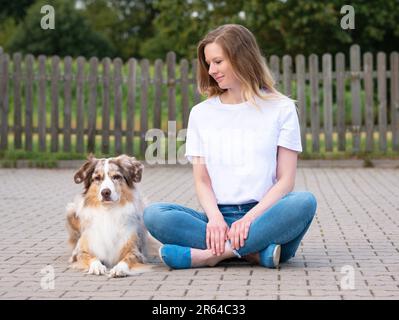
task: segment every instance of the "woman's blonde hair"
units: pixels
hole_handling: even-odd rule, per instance
[[[225,24],[209,32],[199,43],[197,49],[197,55],[198,59],[197,68],[197,75],[198,91],[208,97],[221,95],[227,89],[221,89],[216,81],[208,74],[209,66],[205,59],[205,55],[204,50],[206,45],[213,43],[220,45],[231,64],[235,75],[241,83],[242,87],[242,97],[244,101],[248,101],[256,105],[254,97],[257,96],[263,99],[278,98],[285,97],[275,87],[275,82],[266,62],[261,53],[258,45],[254,36],[248,29],[241,25],[235,24]]]

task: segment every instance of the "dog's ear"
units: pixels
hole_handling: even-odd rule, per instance
[[[96,159],[92,153],[90,153],[87,159],[87,160],[75,174],[74,176],[74,180],[77,184],[81,183],[87,179],[89,177],[90,177],[94,170],[98,159]]]
[[[125,177],[130,187],[131,185],[132,187],[132,183],[136,183],[140,182],[142,178],[142,174],[144,167],[144,165],[134,157],[130,157],[124,154],[115,158],[115,161],[122,170]]]

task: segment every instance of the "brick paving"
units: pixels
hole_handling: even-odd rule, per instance
[[[235,260],[225,262],[214,268],[202,268],[186,270],[171,270],[160,264],[156,264],[151,272],[125,278],[115,279],[104,276],[87,275],[69,268],[67,261],[69,255],[65,225],[64,207],[82,188],[72,182],[74,169],[0,169],[0,239],[0,299],[198,299],[399,299],[399,169],[363,168],[315,168],[301,167],[297,172],[296,191],[307,190],[313,192],[318,200],[317,214],[295,257],[275,270],[254,266]],[[175,202],[200,210],[195,194],[190,167],[146,167],[141,189],[150,202],[161,201]],[[54,275],[54,282],[45,281]]]

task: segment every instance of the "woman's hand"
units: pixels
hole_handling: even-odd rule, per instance
[[[206,240],[207,248],[212,250],[213,254],[218,256],[224,253],[225,245],[227,238],[227,234],[229,229],[227,224],[222,216],[220,217],[210,219],[207,225],[206,234]]]
[[[232,223],[231,227],[228,233],[228,238],[230,239],[232,248],[237,250],[241,247],[243,247],[246,239],[247,239],[251,223],[252,223],[255,218],[253,215],[247,213],[246,215],[245,215],[240,219]]]

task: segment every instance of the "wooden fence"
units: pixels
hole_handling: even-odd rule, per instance
[[[181,60],[177,69],[174,52],[167,53],[166,63],[158,59],[152,68],[147,59],[139,61],[131,57],[124,66],[121,59],[117,58],[112,61],[107,57],[101,61],[94,57],[87,62],[82,56],[73,61],[71,57],[65,57],[62,62],[57,55],[49,59],[41,54],[37,60],[31,55],[14,54],[11,58],[0,49],[0,150],[10,149],[9,140],[13,141],[14,149],[58,152],[59,151],[83,153],[96,150],[108,154],[112,145],[112,152],[144,155],[147,145],[145,134],[151,128],[160,128],[166,131],[165,121],[177,121],[177,128],[186,128],[190,109],[202,99],[196,89],[196,61]],[[315,53],[309,56],[297,55],[294,59],[287,55],[283,57],[272,56],[267,60],[281,91],[297,100],[303,149],[317,152],[321,151],[320,141],[324,139],[324,151],[332,151],[335,142],[334,150],[358,152],[388,151],[387,136],[392,140],[392,152],[399,152],[399,52],[385,53],[381,52],[374,56],[370,53],[361,54],[359,45],[354,45],[350,47],[349,62],[343,53],[322,55],[321,59]],[[307,147],[307,137],[311,136],[311,146]],[[349,147],[347,141],[350,137],[353,141]],[[366,140],[361,145],[361,136]],[[349,121],[346,115],[350,111]],[[373,142],[378,136],[378,143]]]

